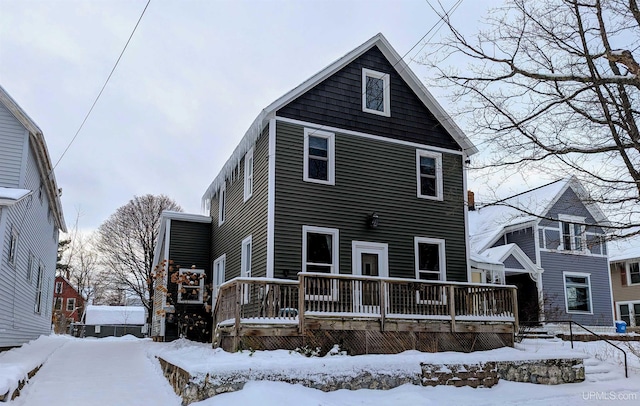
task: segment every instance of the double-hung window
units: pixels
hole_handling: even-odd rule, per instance
[[[62,308],[63,298],[61,297],[56,297],[55,300],[54,306],[54,310],[61,310]]]
[[[36,284],[36,298],[34,308],[35,313],[39,314],[41,313],[42,297],[44,278],[44,265],[40,262],[38,269],[37,279]]]
[[[590,274],[565,272],[563,274],[564,279],[566,303],[567,313],[592,313]]]
[[[559,218],[561,224],[562,242],[562,249],[566,251],[585,251],[585,228],[584,224],[585,218],[572,216],[560,215]]]
[[[178,303],[203,303],[204,291],[205,274],[203,269],[184,269],[180,268],[178,276]]]
[[[252,195],[253,191],[253,183],[254,177],[253,172],[254,164],[253,151],[253,147],[245,154],[244,177],[244,199],[245,203]]]
[[[56,282],[55,285],[55,293],[58,294],[62,293],[62,282]]]
[[[214,298],[216,298],[220,287],[225,281],[226,254],[223,254],[214,261],[213,268],[214,295]]]
[[[390,75],[364,68],[362,70],[362,110],[365,112],[390,117]]]
[[[627,326],[636,327],[640,327],[640,302],[636,301],[637,302],[632,302],[618,303],[619,317],[621,320],[626,322]]]
[[[328,132],[309,128],[305,128],[304,133],[304,181],[333,185],[335,184],[334,171],[335,173],[335,134]]]
[[[302,257],[302,268],[304,272],[308,272],[332,274],[338,273],[339,230],[328,228],[308,226],[303,226]],[[337,297],[337,287],[335,280],[331,280],[323,278],[312,279],[306,288],[307,298],[315,300],[335,300]]]
[[[66,311],[71,311],[75,310],[76,304],[76,299],[74,298],[68,298],[67,300]]]
[[[222,225],[224,222],[226,218],[226,186],[227,185],[223,184],[220,189],[219,193],[218,194],[218,201],[219,205],[218,206],[219,216],[218,225]]]
[[[416,150],[417,195],[420,198],[438,200],[443,200],[442,158],[442,154],[430,151]]]
[[[628,280],[630,285],[640,284],[640,262],[633,262],[628,264],[629,273],[627,274],[629,275]]]
[[[446,280],[446,268],[445,241],[441,239],[414,237],[415,273],[416,279],[424,281],[441,281]],[[443,303],[446,295],[443,285],[421,285],[416,293],[416,300],[420,303]]]

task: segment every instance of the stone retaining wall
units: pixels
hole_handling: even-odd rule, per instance
[[[34,375],[38,372],[42,365],[40,365],[32,370],[27,374],[27,378],[19,381],[17,387],[13,391],[9,391],[4,394],[0,394],[0,402],[5,402],[11,400],[13,400],[19,396],[20,392],[23,388]]]
[[[584,367],[582,359],[559,359],[524,361],[507,361],[470,364],[420,364],[421,373],[381,373],[364,370],[350,372],[348,376],[337,373],[328,374],[320,373],[304,376],[290,376],[283,372],[279,373],[255,371],[222,375],[191,376],[187,371],[160,358],[159,359],[164,375],[169,381],[177,394],[182,397],[184,405],[203,400],[219,394],[241,390],[248,381],[265,380],[287,382],[325,391],[368,389],[391,389],[407,383],[425,386],[450,385],[458,387],[469,386],[476,388],[490,388],[503,379],[511,381],[544,384],[554,384],[584,381]]]

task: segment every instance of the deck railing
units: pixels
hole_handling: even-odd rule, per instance
[[[236,278],[220,286],[214,310],[214,325],[227,326],[235,325],[238,330],[241,323],[269,324],[273,323],[298,324],[300,331],[304,331],[304,317],[351,317],[379,319],[383,330],[386,319],[422,319],[449,320],[454,326],[456,321],[487,321],[510,322],[518,325],[516,291],[514,286],[500,285],[474,284],[394,278],[384,278],[353,275],[314,273],[298,273],[298,280],[288,280],[257,278]]]

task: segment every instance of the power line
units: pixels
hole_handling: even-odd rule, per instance
[[[87,113],[84,118],[81,124],[73,137],[65,149],[60,157],[52,168],[51,173],[55,169],[67,152],[78,136],[93,110],[101,96],[111,78],[121,59],[128,46],[140,23],[151,1],[152,0],[148,0],[128,39],[108,76],[101,89]]]

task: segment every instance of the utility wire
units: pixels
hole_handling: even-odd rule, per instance
[[[83,127],[88,119],[101,96],[111,78],[121,59],[128,46],[140,23],[151,1],[152,0],[148,0],[128,39],[108,76],[101,89],[87,113],[84,118],[81,124],[73,137],[65,149],[60,157],[52,168],[50,174],[56,168],[78,136]]]

